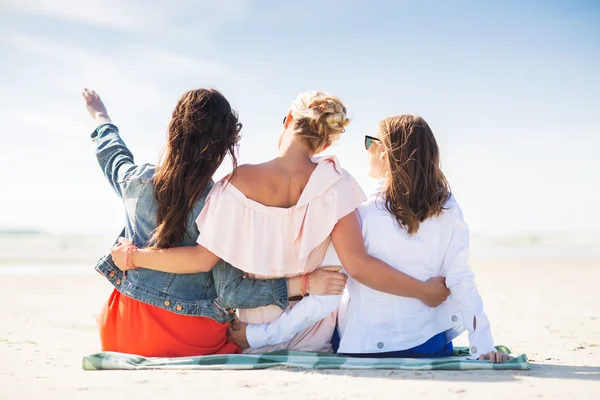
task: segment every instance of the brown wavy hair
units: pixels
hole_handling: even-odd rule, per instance
[[[427,123],[420,116],[406,115],[401,115],[384,119],[379,124],[381,142],[387,155],[388,178],[383,188],[387,210],[395,216],[399,225],[407,230],[410,235],[415,234],[418,230],[420,223],[428,218],[441,215],[444,206],[450,195],[450,188],[447,180],[441,170],[439,149],[432,131]]]
[[[157,227],[151,241],[156,248],[166,248],[179,245],[184,238],[188,217],[219,166],[228,154],[232,159],[234,171],[237,165],[235,150],[241,128],[237,115],[225,97],[218,91],[211,89],[198,89],[183,93],[174,110],[169,124],[167,142],[162,161],[157,168],[153,181],[155,198],[157,203]]]

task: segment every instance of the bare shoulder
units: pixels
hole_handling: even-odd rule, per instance
[[[232,174],[230,180],[230,184],[232,184],[245,195],[250,198],[254,198],[262,189],[264,179],[269,173],[270,169],[267,162],[261,164],[245,164],[238,166],[236,170]]]

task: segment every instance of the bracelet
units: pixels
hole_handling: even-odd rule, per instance
[[[307,275],[309,274],[305,275],[305,282],[306,280],[305,289],[306,295],[310,294],[309,293],[310,288],[309,285],[309,275]]]
[[[306,274],[302,276],[301,289],[300,288],[301,296],[304,297],[308,295],[309,286],[308,288],[308,274]]]
[[[131,244],[127,249],[126,251],[125,260],[125,265],[127,270],[133,269],[137,269],[136,268],[132,263],[131,258],[133,252],[137,250],[137,246],[135,244]]]

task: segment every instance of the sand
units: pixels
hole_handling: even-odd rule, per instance
[[[563,399],[600,399],[600,259],[568,259],[562,260],[507,259],[492,261],[474,261],[473,265],[497,342],[508,346],[516,353],[526,352],[534,364],[531,371],[416,372],[412,371],[328,371],[310,372],[281,369],[258,371],[82,371],[81,356],[100,350],[94,316],[112,289],[102,277],[92,272],[81,274],[19,276],[0,273],[0,291],[4,306],[0,308],[0,399],[193,399],[275,398],[296,399],[458,398]],[[462,336],[458,344],[465,342]]]

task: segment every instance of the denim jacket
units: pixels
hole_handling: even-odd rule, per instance
[[[125,295],[178,314],[209,317],[220,322],[231,321],[234,308],[254,308],[273,304],[284,310],[288,304],[287,279],[257,280],[247,279],[242,271],[221,260],[214,267],[211,272],[191,274],[172,274],[142,268],[131,270],[124,274],[117,268],[109,253],[98,260],[95,269],[109,280],[114,287]],[[155,166],[149,164],[135,165],[133,156],[120,137],[116,126],[112,124],[102,124],[91,134],[96,146],[96,153],[100,166],[109,182],[123,202],[126,216],[125,227],[121,235],[130,239],[139,247],[147,247],[157,223],[156,205],[153,189],[153,177],[155,173]],[[211,182],[198,200],[188,218],[186,231],[181,246],[195,246],[199,234],[195,222],[204,205],[206,197],[212,186]]]

